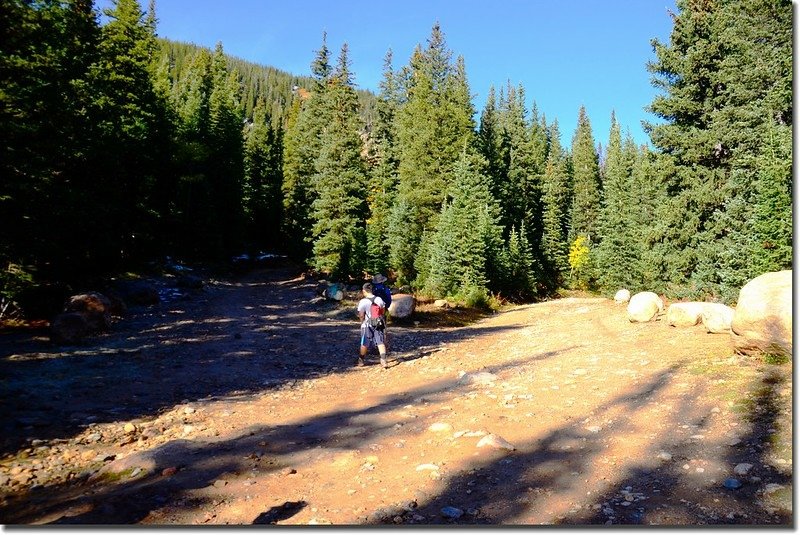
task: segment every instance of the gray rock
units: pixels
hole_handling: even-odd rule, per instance
[[[512,451],[516,449],[511,443],[499,436],[494,434],[490,434],[485,436],[478,442],[477,447],[479,448],[483,447],[488,446],[495,449],[502,449]]]
[[[392,298],[392,302],[389,308],[389,313],[392,317],[401,319],[410,317],[414,312],[416,305],[416,300],[414,296],[410,294],[393,294]]]
[[[461,385],[471,384],[484,385],[490,385],[498,380],[497,376],[491,373],[487,372],[468,373],[460,372],[458,382]]]
[[[60,345],[71,345],[81,343],[90,332],[90,328],[86,318],[83,314],[75,312],[58,314],[51,324],[51,331],[50,336],[52,343]]]
[[[736,465],[734,469],[734,473],[738,475],[746,475],[753,467],[753,465],[749,463],[740,463]]]

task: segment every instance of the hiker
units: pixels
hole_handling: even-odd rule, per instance
[[[358,367],[364,365],[364,358],[371,347],[377,346],[380,356],[380,361],[383,368],[388,368],[385,341],[385,311],[386,305],[382,298],[373,294],[373,284],[367,281],[362,287],[364,297],[359,301],[357,309],[361,325],[361,334],[360,351],[357,363]]]
[[[372,278],[373,288],[373,294],[381,298],[385,302],[385,307],[388,311],[392,301],[392,296],[390,288],[384,284],[387,280],[387,277],[381,274],[377,274]]]
[[[373,294],[381,298],[385,304],[385,315],[388,320],[390,306],[392,302],[392,294],[390,288],[383,283],[387,283],[387,277],[382,274],[377,274],[372,277],[373,289]],[[389,338],[388,333],[384,332],[384,344],[388,349],[389,343]]]

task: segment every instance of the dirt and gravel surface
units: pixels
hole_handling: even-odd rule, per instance
[[[706,524],[792,524],[792,363],[768,364],[763,359],[733,355],[728,336],[706,334],[702,326],[675,329],[662,320],[644,324],[629,323],[624,306],[602,298],[573,297],[514,307],[465,323],[471,311],[422,304],[411,321],[390,323],[390,368],[382,370],[374,353],[363,368],[355,367],[359,329],[352,292],[343,303],[315,300],[318,281],[289,268],[256,270],[236,277],[207,281],[204,288],[146,308],[133,309],[108,332],[79,347],[53,347],[41,332],[0,334],[0,404],[3,408],[0,471],[0,524],[140,524],[144,525],[251,524],[569,524],[701,525]]]

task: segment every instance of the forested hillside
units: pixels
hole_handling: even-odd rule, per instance
[[[792,267],[792,6],[789,0],[680,0],[669,42],[652,41],[656,59],[644,66],[661,92],[649,107],[660,123],[647,126],[652,145],[639,147],[613,117],[610,132],[594,133],[587,111],[581,108],[577,125],[560,125],[520,86],[492,87],[485,103],[475,106],[468,80],[468,60],[450,50],[440,25],[400,64],[387,50],[379,95],[355,89],[347,45],[331,52],[324,35],[307,73],[289,74],[226,56],[222,42],[213,50],[159,38],[152,4],[145,10],[137,0],[117,0],[102,26],[92,0],[9,0],[0,6],[0,172],[0,267],[0,304],[16,303],[25,312],[25,292],[48,286],[75,289],[165,255],[214,262],[247,250],[279,250],[337,279],[383,271],[422,293],[482,304],[496,296],[516,300],[535,300],[566,286],[613,293],[618,287],[731,302],[744,281],[763,272]],[[563,147],[560,132],[574,130],[571,143]]]

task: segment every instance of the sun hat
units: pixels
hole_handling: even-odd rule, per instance
[[[372,282],[377,284],[378,283],[383,283],[387,281],[387,277],[381,274],[377,274],[372,278]]]

